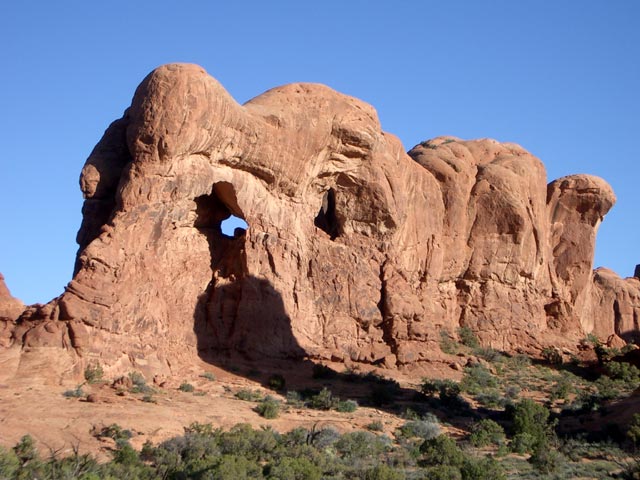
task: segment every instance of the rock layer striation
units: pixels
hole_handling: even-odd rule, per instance
[[[586,175],[569,176],[548,183],[543,163],[518,145],[485,139],[469,141],[444,136],[422,143],[406,154],[398,138],[382,131],[375,110],[368,104],[316,84],[293,84],[273,89],[241,106],[198,65],[172,64],[155,69],[141,84],[124,116],[110,125],[86,162],[79,181],[85,200],[74,276],[63,295],[48,304],[6,314],[7,296],[0,287],[0,316],[4,323],[4,361],[11,375],[29,368],[76,371],[93,360],[113,368],[164,371],[199,357],[231,351],[258,357],[307,357],[370,363],[392,368],[408,367],[442,357],[438,344],[443,331],[454,335],[460,325],[474,329],[484,345],[506,351],[535,350],[546,345],[573,348],[586,333],[629,338],[639,332],[640,280],[620,278],[608,270],[592,271],[595,236],[600,222],[615,202],[614,192],[603,179]],[[220,224],[231,215],[244,219],[249,228],[225,236]]]

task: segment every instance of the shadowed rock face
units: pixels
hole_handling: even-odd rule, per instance
[[[466,141],[444,136],[416,146],[406,155],[398,138],[382,131],[375,111],[370,105],[317,84],[296,84],[275,88],[240,107],[214,78],[196,65],[174,64],[158,68],[141,83],[125,116],[111,125],[86,162],[79,180],[85,199],[75,275],[62,296],[48,304],[5,319],[6,364],[18,369],[42,367],[44,357],[59,369],[77,369],[96,358],[112,368],[145,368],[159,372],[206,354],[231,350],[255,356],[306,356],[380,364],[391,368],[410,366],[441,357],[438,344],[440,330],[468,326],[477,332],[484,344],[508,351],[534,350],[548,344],[571,347],[589,331],[602,336],[638,331],[639,281],[622,280],[609,272],[591,272],[597,226],[616,200],[611,188],[601,179],[585,175],[568,176],[548,184],[543,163],[517,145],[487,140]],[[220,223],[232,214],[245,220],[250,228],[231,237],[222,234]]]

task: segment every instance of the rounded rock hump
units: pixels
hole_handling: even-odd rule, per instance
[[[16,370],[51,357],[51,368],[82,370],[93,358],[114,369],[163,373],[201,359],[209,361],[226,352],[239,352],[252,357],[303,357],[365,363],[389,368],[418,369],[424,362],[452,360],[439,348],[440,333],[470,327],[485,345],[508,352],[537,350],[547,345],[572,349],[587,332],[602,334],[632,328],[639,282],[617,283],[606,275],[592,274],[596,228],[616,199],[604,180],[584,175],[566,177],[548,184],[543,163],[518,145],[487,139],[466,141],[455,137],[439,137],[416,146],[407,154],[396,137],[382,131],[374,107],[322,85],[300,83],[274,88],[240,106],[218,82],[197,65],[173,64],[159,67],[143,80],[124,116],[111,124],[87,160],[79,182],[85,198],[74,277],[62,296],[8,326],[13,345],[23,349]],[[221,223],[233,215],[244,220],[249,228],[226,235]],[[70,354],[51,356],[53,345]]]
[[[4,277],[0,272],[0,320],[15,321],[25,309],[25,305],[18,299],[13,297],[10,292],[5,283]]]

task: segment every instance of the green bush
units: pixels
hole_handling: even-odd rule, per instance
[[[210,381],[215,381],[216,379],[215,375],[213,373],[209,372],[206,372],[202,374],[201,373],[200,377],[204,378]]]
[[[120,425],[115,423],[104,427],[94,434],[95,437],[100,438],[109,438],[113,439],[116,443],[120,443],[127,442],[133,435],[131,431],[127,429],[123,429]]]
[[[407,477],[403,473],[388,466],[383,464],[379,464],[372,468],[368,469],[364,472],[362,476],[362,480],[403,480]]]
[[[71,390],[66,390],[62,395],[68,398],[81,398],[85,396],[85,392],[83,390],[81,386],[77,386],[76,388]]]
[[[280,408],[280,403],[271,396],[266,396],[254,409],[259,415],[267,419],[274,419],[279,416]]]
[[[493,458],[486,457],[481,459],[470,458],[466,458],[461,468],[462,480],[506,480],[506,476],[503,467]]]
[[[432,466],[425,469],[426,476],[420,478],[420,480],[462,480],[462,475],[459,467],[455,466],[447,465],[435,465],[437,466]]]
[[[187,382],[182,382],[178,389],[182,392],[193,392],[195,389],[193,385]]]
[[[563,361],[561,353],[557,349],[553,347],[545,347],[541,353],[542,357],[549,363],[555,365],[562,364]]]
[[[440,435],[434,438],[425,440],[420,447],[420,451],[423,455],[423,463],[426,465],[440,465],[461,466],[464,461],[464,455],[453,439],[445,435]]]
[[[633,415],[632,420],[626,433],[626,435],[632,442],[636,449],[640,443],[640,414],[637,413]]]
[[[313,396],[309,400],[309,406],[314,409],[321,410],[331,410],[337,406],[338,401],[333,395],[331,391],[324,387],[319,393]]]
[[[574,393],[575,389],[571,379],[563,376],[559,378],[557,382],[552,386],[550,393],[550,399],[552,402],[556,400],[568,400],[570,395]]]
[[[546,443],[548,437],[551,433],[551,427],[549,424],[549,410],[542,405],[538,404],[530,399],[524,399],[512,408],[511,415],[513,424],[514,442],[512,442],[514,451],[522,451],[531,452],[538,446]]]
[[[478,339],[476,335],[471,328],[464,326],[458,329],[458,335],[460,339],[460,343],[470,348],[475,349],[479,348],[480,344]]]
[[[15,478],[18,470],[21,464],[19,459],[13,450],[8,450],[1,446],[0,447],[0,478],[6,479],[10,479]]]
[[[299,392],[295,391],[288,391],[286,394],[286,404],[295,407],[300,408],[304,406],[304,402]]]
[[[474,424],[471,428],[471,434],[469,439],[471,444],[476,447],[483,447],[491,445],[499,445],[505,442],[505,432],[501,425],[490,419],[482,419]]]
[[[132,382],[133,386],[131,390],[132,393],[140,393],[149,394],[154,393],[154,389],[148,386],[144,377],[141,373],[136,371],[131,371],[128,375]]]
[[[424,440],[428,440],[437,437],[441,434],[441,429],[438,421],[434,417],[427,420],[411,420],[404,423],[399,429],[398,435],[407,438],[419,438]]]
[[[343,401],[339,401],[336,406],[335,409],[339,412],[346,413],[350,413],[356,411],[358,407],[358,403],[356,401],[352,400],[347,400]]]
[[[235,396],[239,399],[245,401],[260,401],[263,397],[260,392],[246,389],[243,389],[236,392]]]
[[[442,352],[447,354],[454,355],[458,352],[458,345],[456,341],[452,337],[450,333],[446,330],[440,330],[440,340],[439,344]]]
[[[544,443],[539,443],[535,446],[532,454],[528,461],[540,472],[544,474],[550,474],[558,471],[564,462],[563,455],[556,450],[552,448],[547,444],[543,442]]]
[[[443,380],[437,379],[424,379],[421,388],[422,393],[428,396],[432,396],[437,392],[441,401],[446,405],[449,405],[461,401],[460,395],[461,389],[460,384],[454,381],[447,379]]]
[[[615,380],[619,380],[625,383],[633,384],[631,387],[635,389],[634,385],[640,382],[640,370],[632,364],[624,362],[617,362],[613,361],[606,364],[605,370],[606,375]]]
[[[262,474],[262,469],[258,463],[239,455],[223,455],[212,470],[210,478],[218,480],[251,480],[264,478]]]
[[[104,373],[103,369],[100,364],[96,363],[95,364],[87,366],[84,371],[84,377],[87,382],[91,384],[100,382],[102,380]]]
[[[322,472],[319,467],[306,458],[297,458],[283,457],[280,461],[269,468],[268,479],[279,480],[320,480],[322,477]]]
[[[286,385],[286,381],[284,377],[282,375],[278,374],[274,374],[269,377],[268,382],[268,386],[272,389],[278,391],[282,391],[284,390]]]
[[[497,380],[486,367],[480,364],[473,364],[475,365],[465,367],[463,377],[460,383],[461,390],[470,394],[475,395],[487,389],[494,389],[498,387],[498,383]]]
[[[365,427],[367,430],[379,432],[383,431],[384,427],[381,421],[377,420],[366,425]]]
[[[384,443],[380,438],[369,432],[363,431],[356,431],[343,434],[333,445],[340,456],[351,461],[356,460],[369,459],[374,458],[384,451],[385,447]]]

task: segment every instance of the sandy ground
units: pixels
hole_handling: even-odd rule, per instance
[[[10,447],[16,444],[23,435],[28,434],[35,438],[43,455],[50,451],[63,455],[72,453],[74,448],[97,455],[100,459],[106,459],[113,442],[109,439],[99,439],[94,433],[114,423],[134,433],[130,443],[138,449],[149,439],[154,444],[184,432],[184,428],[193,422],[208,423],[227,429],[238,423],[248,423],[256,427],[267,425],[282,433],[300,426],[308,428],[332,426],[340,431],[360,429],[375,420],[382,421],[386,433],[392,433],[403,420],[388,412],[373,408],[360,407],[353,413],[326,412],[304,408],[283,408],[278,419],[266,420],[252,410],[256,403],[240,400],[234,396],[236,392],[243,389],[259,390],[262,394],[270,394],[280,399],[284,398],[267,389],[258,381],[208,365],[206,370],[216,376],[214,382],[200,376],[204,371],[196,369],[179,376],[163,380],[162,386],[154,385],[153,403],[143,401],[144,394],[120,393],[107,381],[96,384],[82,384],[83,391],[96,397],[96,402],[89,402],[84,398],[68,398],[63,395],[66,390],[75,388],[75,384],[55,386],[31,383],[25,380],[0,384],[0,445]],[[353,395],[346,395],[344,382],[338,382],[333,391],[343,398],[358,398],[358,387],[354,386]],[[184,380],[196,387],[194,392],[182,392],[177,388]],[[309,385],[320,389],[323,382],[308,380]],[[296,371],[289,374],[305,376],[309,380],[308,372]]]

